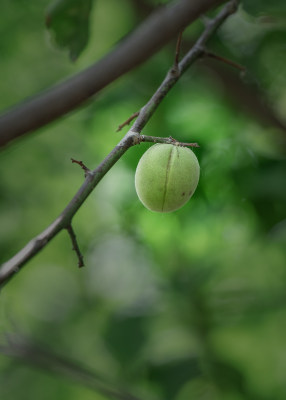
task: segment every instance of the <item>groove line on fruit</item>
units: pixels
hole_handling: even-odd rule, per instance
[[[174,146],[172,146],[168,159],[166,171],[166,173],[164,185],[163,201],[162,204],[162,211],[164,211],[165,204],[166,200],[167,192],[168,183],[170,170],[171,162],[173,156]]]

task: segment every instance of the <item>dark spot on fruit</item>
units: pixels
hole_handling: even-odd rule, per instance
[[[180,195],[185,196],[185,192],[184,192]]]

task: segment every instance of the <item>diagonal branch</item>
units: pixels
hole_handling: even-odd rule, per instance
[[[158,90],[154,94],[147,104],[142,108],[136,121],[132,129],[135,131],[140,133],[170,89],[174,86],[181,76],[196,60],[204,55],[206,42],[207,43],[218,28],[224,21],[227,17],[236,12],[238,5],[238,0],[233,0],[228,2],[224,8],[219,13],[216,17],[208,22],[204,31],[195,44],[191,49],[178,64],[171,68]]]
[[[208,68],[205,72],[208,73],[208,69],[212,70],[219,78],[224,87],[226,94],[235,105],[243,109],[245,113],[255,118],[258,122],[269,126],[273,126],[282,132],[277,132],[277,138],[283,148],[285,148],[285,142],[286,124],[283,120],[272,107],[266,95],[258,85],[254,83],[244,82],[243,79],[230,69],[223,66],[222,63],[213,63],[210,56],[210,60],[205,59],[202,65],[207,65]],[[154,7],[149,4],[147,0],[130,0],[139,15],[144,15],[149,14],[153,11]],[[229,60],[220,60],[224,63],[229,64],[243,71],[244,67],[232,62]],[[203,15],[203,20],[206,24],[209,22],[209,18]],[[184,46],[190,47],[192,45],[185,40]],[[219,56],[214,56],[218,60]]]
[[[0,117],[0,148],[15,139],[48,124],[78,107],[116,79],[140,64],[149,58],[164,45],[180,32],[183,28],[192,22],[205,12],[216,5],[225,2],[225,0],[202,0],[198,1],[178,0],[165,7],[153,12],[141,25],[112,51],[92,66],[67,80],[32,99],[28,100],[12,109]]]
[[[94,391],[110,398],[118,400],[138,400],[140,399],[136,396],[120,389],[109,382],[99,374],[89,369],[70,359],[66,358],[47,350],[42,346],[37,345],[26,338],[9,335],[7,339],[7,344],[0,344],[0,353],[26,363],[30,364],[34,367],[42,369],[77,383]]]
[[[0,267],[0,286],[8,282],[22,267],[54,238],[61,230],[66,229],[71,223],[73,217],[89,195],[100,181],[110,169],[122,156],[129,148],[143,141],[154,142],[154,137],[140,136],[140,132],[147,123],[163,99],[181,75],[204,51],[203,47],[226,18],[235,11],[236,0],[231,0],[208,25],[195,45],[186,55],[179,64],[179,74],[174,74],[172,69],[168,72],[163,82],[149,101],[141,110],[137,119],[131,128],[124,137],[102,162],[98,167],[88,173],[83,184],[74,197],[56,220],[47,228],[41,233],[33,239],[18,253]],[[166,138],[161,140],[167,143],[175,139]]]

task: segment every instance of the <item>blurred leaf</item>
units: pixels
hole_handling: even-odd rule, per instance
[[[246,385],[244,377],[240,370],[236,367],[227,362],[218,359],[214,359],[211,364],[211,368],[212,374],[217,386],[226,391],[232,391],[246,395],[245,394],[245,385]]]
[[[145,325],[145,319],[141,317],[129,317],[117,315],[110,319],[105,334],[105,340],[114,357],[121,363],[123,367],[127,367],[138,358],[139,353],[145,343],[146,338]]]
[[[270,15],[277,15],[281,16],[281,14],[286,13],[286,4],[285,0],[276,0],[272,1],[266,0],[244,0],[242,4],[245,11],[252,15],[256,16],[265,14]]]
[[[263,158],[259,159],[259,168],[248,167],[242,168],[241,165],[238,173],[237,169],[233,171],[233,177],[246,197],[250,199],[261,221],[261,228],[263,225],[267,231],[285,218],[286,185],[285,187],[286,175],[286,160],[274,160]]]
[[[94,391],[93,395],[93,399],[102,398],[97,396],[98,393],[104,395],[104,398],[111,398],[121,400],[139,400],[125,390],[124,393],[96,372],[82,365],[78,362],[62,356],[53,352],[42,345],[20,336],[10,335],[7,338],[7,343],[0,344],[0,354],[2,354],[18,361],[17,367],[22,360],[26,364],[36,367],[44,371],[48,371],[54,375],[58,379],[64,377]],[[62,395],[60,398],[63,399]]]
[[[173,360],[167,363],[161,365],[157,365],[151,366],[149,372],[151,381],[158,383],[162,386],[163,393],[166,400],[170,400],[175,398],[177,394],[185,384],[187,382],[191,379],[201,376],[201,372],[198,357],[191,357],[185,359],[177,360]]]
[[[89,36],[89,18],[92,7],[93,0],[57,0],[51,4],[46,14],[46,25],[50,32],[57,46],[64,49],[66,48],[69,50],[69,54],[72,61],[76,60],[87,44]]]

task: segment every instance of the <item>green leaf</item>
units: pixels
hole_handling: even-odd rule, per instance
[[[89,18],[92,7],[93,0],[57,0],[51,4],[46,13],[46,25],[49,30],[54,41],[57,46],[62,49],[68,49],[71,60],[75,61],[88,43],[89,33]]]
[[[286,1],[284,0],[271,0],[273,1],[265,0],[243,0],[242,3],[244,10],[248,13],[254,16],[266,15],[273,16],[280,16],[286,15]]]

